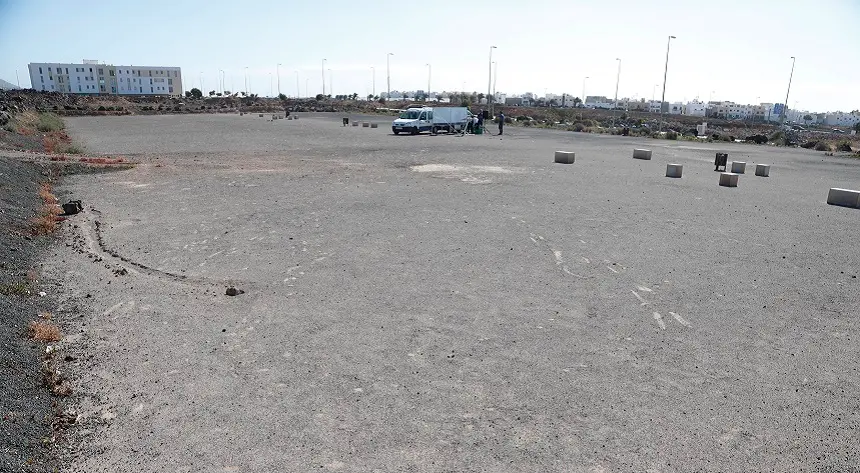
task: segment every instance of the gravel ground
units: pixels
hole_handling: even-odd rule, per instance
[[[52,254],[45,267],[70,288],[63,303],[89,305],[67,347],[91,358],[70,370],[78,385],[79,447],[71,453],[69,471],[306,471],[310,470],[361,471],[857,471],[860,464],[860,343],[860,250],[855,239],[860,211],[825,204],[828,187],[860,188],[860,162],[799,149],[657,141],[508,127],[505,136],[393,136],[381,117],[379,129],[340,127],[340,116],[302,115],[298,122],[234,116],[76,118],[67,121],[70,133],[90,151],[131,157],[143,163],[130,171],[67,178],[66,190],[92,206],[68,231],[73,248]],[[711,162],[717,149],[749,164],[737,188],[719,187]],[[577,151],[575,165],[552,164],[556,149]],[[683,179],[664,178],[666,163],[684,164]],[[760,162],[773,164],[770,178],[754,177],[751,167]],[[631,160],[634,146],[653,149],[652,161]],[[235,298],[223,295],[228,284],[246,291]]]
[[[37,193],[41,183],[49,179],[50,170],[45,166],[23,161],[13,153],[0,153],[0,253],[0,352],[0,472],[40,472],[54,471],[55,466],[51,449],[53,433],[51,426],[57,404],[44,385],[40,367],[45,345],[26,339],[27,326],[41,312],[53,309],[52,297],[38,297],[40,291],[50,290],[41,280],[38,262],[51,242],[50,237],[30,237],[29,221],[42,204]]]

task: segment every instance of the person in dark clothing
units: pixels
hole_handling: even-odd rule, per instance
[[[481,110],[477,116],[477,127],[479,128],[483,128],[483,110]]]
[[[498,117],[499,123],[498,122],[499,131],[499,135],[502,135],[505,121],[505,117],[503,112],[500,112]]]

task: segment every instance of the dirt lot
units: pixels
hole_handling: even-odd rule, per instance
[[[798,149],[674,142],[518,128],[507,129],[511,136],[393,136],[385,122],[377,129],[340,126],[340,117],[302,115],[300,121],[270,121],[255,116],[199,115],[67,119],[70,135],[92,152],[128,156],[142,163],[130,171],[67,178],[64,190],[85,202],[88,209],[66,228],[73,248],[58,248],[45,266],[50,274],[67,281],[66,303],[86,302],[89,310],[63,348],[86,361],[72,367],[80,425],[69,471],[402,471],[569,472],[592,471],[857,471],[860,430],[860,251],[855,238],[860,211],[825,204],[828,187],[859,187],[860,161]],[[712,163],[715,150],[749,163],[738,188],[719,188]],[[556,149],[577,151],[575,165],[552,164]],[[669,162],[685,165],[682,180],[663,177]],[[773,164],[770,178],[754,177],[751,167],[760,162]],[[633,147],[652,148],[652,161],[631,160]],[[229,284],[246,292],[235,297],[224,295]]]

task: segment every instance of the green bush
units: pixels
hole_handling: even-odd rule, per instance
[[[831,147],[827,144],[823,142],[817,142],[814,148],[817,151],[831,151]]]
[[[814,140],[812,141],[808,141],[800,145],[800,147],[807,149],[813,149],[817,146],[819,142]]]
[[[37,126],[38,131],[43,132],[51,132],[63,130],[65,128],[65,124],[59,116],[53,113],[40,113],[39,116]]]
[[[674,131],[668,131],[666,134],[666,138],[670,140],[677,140],[678,136],[678,134]]]

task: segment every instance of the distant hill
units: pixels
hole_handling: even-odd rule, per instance
[[[19,89],[21,88],[17,86],[4,80],[0,79],[0,90],[14,90]]]

